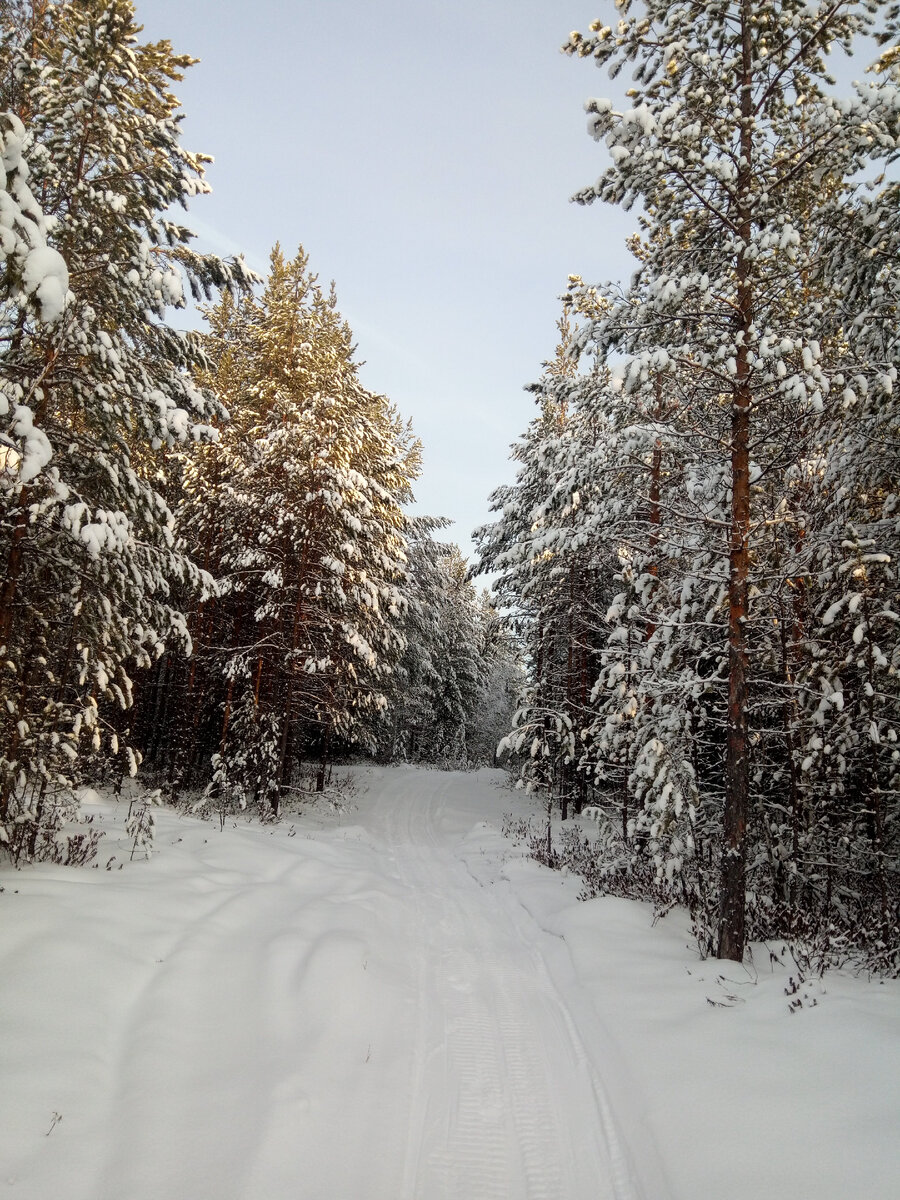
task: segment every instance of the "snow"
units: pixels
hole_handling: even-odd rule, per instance
[[[62,255],[54,249],[45,245],[39,245],[29,251],[23,264],[23,283],[26,294],[33,295],[38,303],[42,320],[48,323],[54,322],[62,315],[67,301],[69,280],[67,267]]]
[[[26,180],[28,176],[27,165],[23,163],[23,148],[26,135],[25,127],[19,118],[12,111],[4,114],[6,127],[2,141],[2,163],[5,174],[20,173]]]
[[[34,297],[42,320],[49,323],[57,320],[62,313],[69,297],[68,289],[69,279],[66,263],[58,251],[46,246],[46,235],[51,223],[44,216],[28,186],[29,168],[22,155],[26,129],[13,113],[1,113],[0,118],[0,149],[5,175],[0,185],[0,259],[11,258],[20,261],[22,289],[25,295]]]
[[[27,405],[17,404],[14,409],[12,432],[21,439],[23,443],[18,470],[19,481],[24,485],[36,478],[52,458],[52,449],[49,439],[43,431],[34,425],[34,414]]]
[[[900,1060],[900,983],[874,983],[838,974],[801,982],[796,967],[755,946],[753,968],[696,960],[685,921],[675,912],[652,928],[648,909],[609,897],[578,903],[579,880],[540,868],[498,832],[503,812],[535,811],[528,797],[502,788],[500,772],[459,773],[356,767],[350,798],[267,827],[245,819],[220,825],[158,809],[155,856],[134,855],[123,831],[128,806],[91,791],[81,797],[106,832],[96,868],[0,868],[0,1004],[6,1032],[0,1047],[0,1196],[26,1200],[145,1200],[185,1196],[200,1200],[512,1200],[668,1200],[785,1198],[888,1200],[896,1195]]]

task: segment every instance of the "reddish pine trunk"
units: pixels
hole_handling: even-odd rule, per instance
[[[731,469],[732,499],[730,528],[728,653],[729,665],[728,718],[725,781],[724,840],[721,877],[721,900],[717,955],[721,958],[742,962],[746,937],[746,866],[749,799],[749,735],[746,709],[748,661],[746,630],[748,603],[750,509],[749,454],[751,390],[747,340],[753,317],[753,294],[750,261],[742,250],[737,259],[737,284],[738,330],[742,335],[736,357],[736,381],[733,392],[731,422]],[[749,245],[752,228],[748,194],[751,186],[752,122],[751,89],[752,52],[750,28],[751,6],[748,0],[741,0],[742,39],[741,130],[741,160],[737,184],[737,225],[745,247]]]

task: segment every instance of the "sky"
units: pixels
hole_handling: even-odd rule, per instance
[[[623,243],[637,219],[600,204],[585,208],[568,202],[571,194],[599,176],[606,157],[586,132],[585,99],[609,93],[610,81],[589,62],[570,59],[559,51],[569,33],[612,11],[612,0],[223,0],[135,0],[148,41],[167,37],[177,51],[201,59],[175,91],[184,106],[183,144],[215,156],[207,174],[214,194],[194,201],[187,222],[212,250],[241,253],[262,273],[276,241],[290,255],[302,244],[322,282],[335,280],[340,310],[355,332],[364,385],[390,397],[424,443],[424,472],[416,487],[417,510],[453,519],[448,535],[470,555],[472,528],[491,519],[487,496],[514,475],[508,449],[533,417],[534,401],[524,390],[554,351],[561,296],[571,272],[591,282],[627,278],[633,267]]]

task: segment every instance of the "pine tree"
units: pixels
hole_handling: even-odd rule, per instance
[[[628,63],[636,64],[631,107],[619,114],[608,101],[589,101],[592,132],[608,146],[614,164],[579,199],[643,204],[652,230],[652,261],[643,267],[640,303],[624,302],[594,328],[600,353],[620,350],[633,356],[621,379],[626,394],[643,385],[651,371],[660,369],[687,376],[687,425],[703,429],[707,478],[718,481],[720,511],[707,514],[727,535],[727,543],[709,547],[724,571],[727,592],[727,700],[722,717],[725,737],[722,883],[717,949],[720,956],[741,959],[746,934],[745,899],[754,733],[750,719],[756,702],[749,683],[772,657],[765,561],[759,554],[766,527],[759,478],[777,495],[788,472],[817,453],[821,414],[833,395],[833,375],[822,357],[821,305],[799,302],[822,254],[816,226],[808,221],[803,197],[842,177],[855,161],[854,138],[860,122],[872,116],[858,104],[841,105],[827,97],[825,55],[834,44],[844,46],[871,26],[871,6],[841,2],[818,6],[795,2],[641,5],[622,0],[617,31],[597,22],[589,39],[573,33],[567,49],[617,73]],[[811,570],[801,538],[795,538],[791,563],[781,565],[784,577],[804,577]]]
[[[244,803],[248,795],[276,814],[290,786],[292,763],[303,753],[314,752],[320,759],[319,788],[324,787],[324,765],[334,742],[374,744],[389,675],[405,646],[400,626],[405,606],[405,519],[401,509],[419,467],[418,444],[386,399],[365,389],[359,381],[350,330],[338,314],[334,292],[321,289],[302,250],[290,262],[275,248],[265,293],[236,302],[227,296],[209,313],[212,371],[207,377],[232,414],[218,441],[187,457],[181,524],[197,558],[216,576],[218,594],[197,614],[195,640],[213,699],[221,706],[212,795],[227,787]]]
[[[585,803],[588,774],[580,732],[588,722],[589,695],[596,676],[602,616],[606,611],[612,567],[605,543],[601,548],[585,527],[596,479],[598,424],[585,399],[601,386],[602,374],[593,369],[580,374],[572,354],[571,314],[567,308],[557,326],[561,338],[541,380],[530,388],[540,409],[523,438],[512,449],[520,465],[516,484],[497,490],[491,498],[492,508],[501,514],[495,523],[475,532],[481,569],[500,574],[494,586],[499,606],[509,611],[511,624],[524,645],[530,676],[507,746],[523,757],[522,772],[525,785],[554,794],[565,817],[572,803],[577,810]]]
[[[617,893],[688,904],[702,951],[739,956],[745,937],[786,937],[824,963],[851,952],[879,970],[896,970],[898,810],[895,580],[896,488],[894,187],[862,173],[896,154],[895,50],[881,57],[881,77],[840,102],[827,95],[826,52],[871,28],[877,5],[658,5],[624,4],[615,32],[598,22],[590,39],[573,34],[567,48],[617,72],[630,61],[636,82],[623,113],[604,100],[589,101],[590,129],[608,145],[613,164],[579,199],[642,204],[642,236],[629,241],[638,263],[629,287],[589,288],[573,276],[566,304],[583,323],[569,340],[570,370],[549,371],[536,390],[544,408],[514,453],[523,464],[516,484],[496,494],[497,522],[481,533],[481,552],[528,646],[530,687],[511,742],[530,758],[524,773],[562,799],[573,764],[602,824],[596,877]],[[579,655],[592,682],[586,700],[570,687]],[[597,356],[594,369],[574,372],[570,365],[587,353]]]
[[[111,714],[131,704],[133,668],[156,659],[168,642],[187,641],[184,614],[170,602],[174,588],[198,588],[201,574],[175,544],[172,515],[158,487],[163,457],[170,447],[206,436],[219,405],[191,379],[204,362],[200,341],[167,325],[167,308],[184,304],[185,281],[195,295],[246,282],[244,267],[191,251],[189,231],[171,220],[170,209],[206,191],[203,156],[190,154],[179,145],[178,102],[169,89],[193,60],[174,54],[167,42],[142,46],[130,0],[62,0],[58,3],[4,6],[0,16],[6,68],[2,101],[28,123],[25,149],[31,169],[30,185],[45,211],[46,246],[34,243],[21,272],[28,301],[4,307],[3,370],[7,399],[17,405],[9,433],[19,465],[5,473],[0,541],[3,571],[0,637],[4,650],[0,821],[16,825],[16,852],[33,853],[71,791],[82,752],[107,747],[113,754],[128,755]]]

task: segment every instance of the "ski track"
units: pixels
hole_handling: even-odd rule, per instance
[[[547,939],[507,885],[478,880],[461,856],[461,835],[482,817],[471,776],[414,770],[376,772],[353,817],[363,830],[263,845],[252,828],[203,841],[201,870],[156,884],[182,889],[165,898],[163,922],[152,927],[148,953],[125,972],[120,1004],[108,1016],[102,1080],[62,1128],[67,1135],[79,1119],[78,1147],[67,1149],[62,1132],[25,1154],[0,1195],[47,1200],[53,1170],[74,1172],[65,1200],[500,1200],[666,1200],[640,1190],[598,1073],[596,1038],[584,1040],[547,963]],[[85,1173],[85,1143],[106,1149]],[[244,848],[226,839],[246,836],[247,869],[234,869]],[[126,899],[140,911],[140,892]]]
[[[499,890],[483,887],[450,851],[439,825],[451,783],[442,783],[430,797],[422,794],[423,775],[415,775],[394,791],[385,813],[387,838],[401,879],[416,897],[420,936],[424,968],[420,975],[420,1021],[411,1091],[421,1099],[413,1107],[420,1115],[411,1128],[404,1183],[404,1200],[449,1200],[456,1197],[539,1200],[637,1200],[640,1196],[624,1163],[608,1108],[601,1102],[586,1054],[569,1014],[533,944],[539,933],[524,913],[503,902]]]

